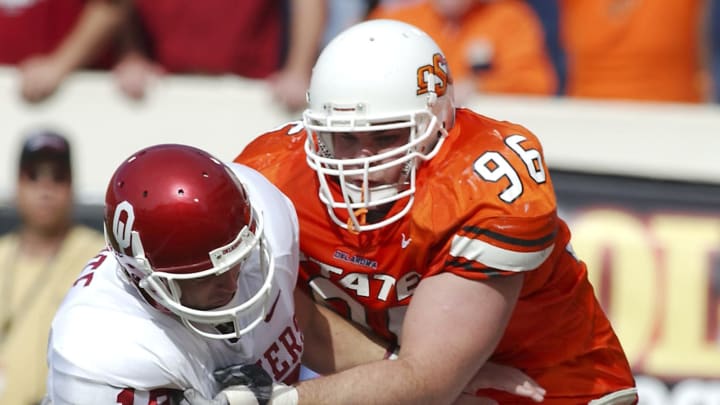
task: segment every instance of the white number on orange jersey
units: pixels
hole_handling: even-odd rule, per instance
[[[524,188],[520,177],[515,169],[505,157],[499,153],[494,151],[488,151],[479,157],[473,164],[473,168],[480,177],[491,182],[497,182],[501,179],[506,178],[509,184],[498,196],[503,201],[510,203],[522,195]],[[505,140],[506,145],[517,154],[524,163],[530,177],[539,184],[546,182],[546,175],[542,156],[538,150],[534,149],[524,149],[520,144],[526,140],[524,136],[516,134],[508,137]]]

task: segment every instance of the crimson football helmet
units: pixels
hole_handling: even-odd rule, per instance
[[[150,303],[179,317],[185,326],[205,337],[220,339],[238,338],[253,329],[265,316],[270,298],[269,294],[274,271],[274,260],[263,234],[263,219],[259,211],[251,206],[243,186],[228,167],[206,152],[189,146],[173,144],[163,144],[140,150],[124,161],[114,173],[107,188],[104,218],[105,237],[108,245],[131,280]],[[261,282],[241,300],[237,289],[229,303],[218,308],[203,310],[189,307],[181,303],[181,289],[176,281],[182,280],[212,278],[244,264],[241,272],[251,271],[262,273]]]
[[[303,123],[308,132],[305,149],[309,166],[316,171],[320,183],[319,198],[327,207],[329,215],[337,225],[355,232],[374,230],[397,221],[409,211],[414,201],[416,170],[424,161],[432,159],[438,152],[454,122],[455,112],[452,79],[443,53],[430,36],[412,25],[392,20],[370,20],[355,25],[341,33],[323,49],[314,67],[307,96],[309,104],[303,115]],[[402,145],[375,155],[346,159],[335,156],[335,143],[349,132],[373,137],[378,131],[407,131],[407,141]],[[395,214],[370,223],[360,220],[368,210],[374,210],[389,204],[405,204]],[[399,168],[400,178],[389,184],[379,184],[371,179],[378,173]],[[342,216],[347,216],[349,220],[343,221]]]

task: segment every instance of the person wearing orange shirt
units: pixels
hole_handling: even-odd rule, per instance
[[[531,7],[522,0],[423,0],[418,2],[377,6],[368,17],[372,19],[392,19],[411,23],[429,34],[444,52],[456,79],[456,96],[461,102],[474,92],[487,93],[512,93],[550,95],[557,91],[558,81],[545,45],[542,25]]]
[[[574,97],[677,102],[703,102],[710,98],[710,81],[706,63],[706,40],[703,34],[707,0],[676,0],[654,1],[630,0],[560,0],[560,20],[561,40],[567,59],[567,95]]]
[[[550,404],[632,404],[637,402],[635,383],[625,353],[588,280],[585,264],[573,253],[568,226],[558,215],[554,189],[539,139],[525,127],[453,106],[453,79],[442,51],[428,35],[412,25],[392,20],[369,20],[347,29],[325,47],[314,67],[303,119],[255,138],[234,160],[259,170],[294,202],[300,223],[301,266],[297,289],[339,313],[354,325],[388,344],[388,358],[350,367],[338,366],[338,357],[305,365],[322,373],[333,366],[342,371],[296,384],[297,398],[288,403],[272,396],[272,404],[357,404],[478,403],[477,395],[502,403],[520,404],[543,400]],[[517,368],[546,390],[522,397],[480,387],[476,374],[489,361]],[[308,343],[326,333],[326,347],[337,351],[344,343],[326,320],[303,328]],[[257,404],[228,393],[225,405]]]

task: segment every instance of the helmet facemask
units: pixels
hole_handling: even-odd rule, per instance
[[[417,111],[406,114],[373,120],[360,116],[344,116],[349,109],[330,106],[325,111],[340,111],[335,115],[316,117],[308,110],[303,117],[308,134],[305,149],[309,166],[316,171],[320,183],[319,198],[327,206],[330,217],[336,224],[352,232],[371,231],[396,222],[410,210],[414,199],[417,166],[436,155],[447,133],[439,124],[438,118],[429,110]],[[335,143],[338,137],[353,133],[359,136],[381,136],[385,132],[407,130],[407,140],[402,146],[386,149],[379,153],[369,156],[343,159],[336,156]],[[385,213],[394,204],[405,204],[402,208],[396,209],[391,216],[368,221],[368,214],[375,212]],[[392,182],[378,182],[377,177],[387,170],[394,170],[399,173]],[[336,210],[347,213],[347,221],[343,221]]]
[[[144,295],[150,298],[162,310],[176,315],[187,328],[204,337],[214,339],[237,339],[248,333],[263,320],[269,308],[271,285],[274,273],[274,259],[264,235],[262,215],[252,208],[250,223],[242,228],[233,241],[209,252],[209,257],[213,267],[202,271],[184,272],[173,269],[162,269],[154,268],[146,256],[139,231],[131,231],[131,240],[132,257],[116,250],[112,249],[133,285]],[[182,280],[201,279],[220,275],[240,267],[236,292],[229,302],[217,308],[209,309],[196,309],[182,304],[182,290],[178,282]],[[243,276],[243,271],[258,270],[256,275],[257,282],[250,286],[242,284],[249,278]],[[105,226],[105,235],[109,245],[111,238]]]
[[[372,231],[396,222],[409,212],[414,201],[418,167],[436,155],[454,122],[453,85],[446,59],[432,38],[416,27],[399,21],[376,19],[362,22],[345,30],[324,47],[314,66],[308,93],[308,107],[303,114],[303,122],[308,134],[305,145],[308,165],[317,173],[319,181],[319,198],[326,206],[330,217],[335,224],[351,232]],[[409,131],[405,145],[392,144],[385,148],[380,144],[354,154],[335,151],[335,137],[355,135],[359,141],[362,134],[403,129]],[[401,174],[391,182],[381,172],[388,170]],[[378,177],[383,177],[383,185],[376,181]]]

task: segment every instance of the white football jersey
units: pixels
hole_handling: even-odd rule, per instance
[[[235,341],[204,338],[185,327],[179,319],[148,304],[136,288],[127,278],[112,253],[106,250],[91,259],[59,308],[52,323],[48,351],[48,399],[53,405],[70,404],[78,405],[87,404],[157,405],[170,404],[171,394],[193,387],[207,397],[213,397],[221,389],[212,378],[213,371],[234,365],[255,363],[261,365],[275,380],[290,383],[297,381],[303,348],[303,340],[294,318],[293,291],[297,277],[298,257],[298,228],[296,215],[291,202],[263,177],[252,169],[236,164],[229,164],[245,187],[252,206],[264,213],[265,234],[276,262],[268,314],[252,331]],[[249,271],[260,261],[257,248],[241,270],[236,299],[250,298],[263,281],[259,271]]]

